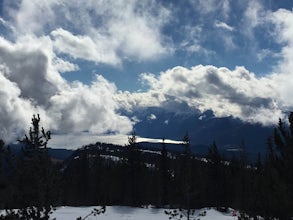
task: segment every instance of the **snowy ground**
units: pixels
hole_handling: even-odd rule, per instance
[[[86,220],[147,220],[168,220],[168,216],[164,213],[164,209],[146,208],[134,208],[128,207],[114,206],[110,207],[108,206],[105,213],[97,216],[91,216]],[[56,218],[58,220],[73,220],[79,217],[84,217],[92,211],[94,207],[60,207],[52,214],[52,218]],[[232,216],[232,211],[227,213],[223,213],[219,212],[212,208],[211,209],[205,208],[206,209],[197,210],[194,217],[191,219],[198,220],[234,220],[237,218]],[[206,210],[206,216],[199,216],[199,214],[204,212]]]

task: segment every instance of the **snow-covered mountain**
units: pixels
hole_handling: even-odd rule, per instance
[[[255,155],[258,153],[264,153],[266,149],[267,138],[273,133],[273,126],[266,127],[259,124],[255,124],[247,123],[235,118],[230,117],[220,118],[215,117],[211,111],[203,113],[196,112],[174,113],[174,111],[167,111],[160,108],[151,107],[153,108],[148,108],[137,110],[131,113],[136,116],[135,119],[137,122],[134,127],[137,135],[142,137],[157,138],[165,138],[175,140],[181,140],[187,131],[188,132],[193,146],[200,146],[199,151],[202,152],[202,147],[204,146],[208,147],[215,141],[219,148],[224,151],[239,148],[240,145],[244,145],[246,150],[250,154]]]

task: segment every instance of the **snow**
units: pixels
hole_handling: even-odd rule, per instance
[[[91,216],[86,219],[89,220],[139,220],[164,220],[164,219],[168,220],[168,216],[164,213],[165,209],[147,208],[137,208],[121,206],[106,206],[106,213],[96,216]],[[93,209],[98,207],[60,207],[50,216],[53,218],[65,220],[73,220],[79,217],[84,217],[88,215]],[[212,208],[203,208],[195,212],[195,216],[191,219],[198,220],[234,220],[237,218],[232,216],[232,210],[226,213],[222,213]],[[200,214],[204,213],[206,210],[206,216],[200,216]]]

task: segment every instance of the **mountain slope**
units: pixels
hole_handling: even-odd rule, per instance
[[[180,113],[180,114],[158,108],[151,108],[143,109],[133,112],[133,115],[136,115],[139,121],[134,127],[137,134],[142,137],[157,138],[164,138],[176,140],[181,140],[187,131],[188,132],[191,140],[191,144],[195,146],[210,146],[214,140],[222,151],[223,150],[234,148],[238,148],[241,144],[245,146],[247,152],[256,155],[258,152],[265,153],[266,149],[267,138],[273,133],[273,126],[267,127],[257,124],[253,124],[242,122],[241,120],[230,117],[220,118],[216,118],[210,110],[202,114],[196,112]]]

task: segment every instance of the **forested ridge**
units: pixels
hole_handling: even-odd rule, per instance
[[[23,139],[19,140],[23,145],[21,152],[17,154],[12,153],[9,146],[2,141],[0,143],[0,209],[10,210],[17,208],[28,216],[38,216],[31,219],[41,219],[40,212],[43,219],[48,219],[53,207],[68,205],[72,206],[113,205],[141,206],[150,204],[159,207],[191,210],[203,207],[232,207],[253,217],[259,215],[269,219],[276,217],[280,219],[290,219],[293,214],[293,149],[293,112],[288,116],[288,124],[280,120],[272,134],[267,140],[267,155],[259,155],[258,160],[251,161],[242,144],[238,145],[240,150],[231,158],[227,158],[219,151],[216,143],[212,141],[206,156],[200,157],[190,151],[191,143],[187,132],[182,139],[182,144],[177,146],[180,150],[173,152],[168,151],[168,143],[162,142],[160,150],[144,150],[137,141],[135,133],[129,136],[128,146],[121,146],[99,143],[84,146],[76,151],[68,158],[62,162],[53,161],[48,154],[47,142],[51,140],[51,133],[39,127],[40,117],[34,115],[29,133]],[[0,218],[5,219],[4,215]]]

